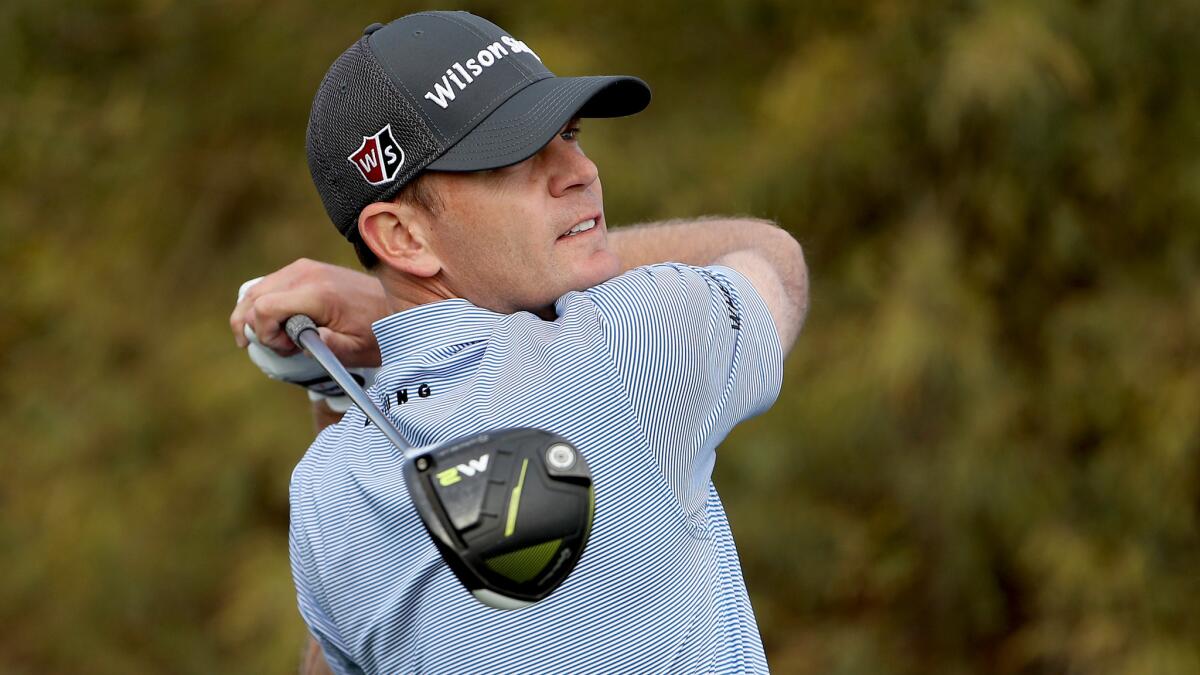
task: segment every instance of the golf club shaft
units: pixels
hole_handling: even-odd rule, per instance
[[[309,316],[298,314],[289,318],[285,325],[286,333],[296,345],[308,351],[327,373],[345,392],[352,400],[401,452],[407,454],[408,445],[393,425],[374,404],[329,348],[321,339],[315,323]]]

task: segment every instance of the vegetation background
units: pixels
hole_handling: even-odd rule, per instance
[[[579,3],[464,1],[530,44],[558,74],[637,73],[655,88],[653,105],[634,119],[589,123],[582,142],[601,168],[613,223],[713,213],[750,213],[778,220],[805,245],[812,276],[812,309],[775,409],[739,429],[724,446],[715,478],[728,506],[771,665],[779,673],[1200,673],[1200,4],[1194,0],[858,1],[737,0]],[[226,322],[239,283],[304,256],[354,265],[352,253],[326,220],[304,164],[303,135],[312,94],[327,66],[368,24],[427,7],[399,2],[7,0],[0,8],[0,373],[0,673],[294,673],[304,638],[286,562],[287,480],[312,433],[301,391],[266,381],[233,344]]]

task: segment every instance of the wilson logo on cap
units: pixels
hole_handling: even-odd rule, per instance
[[[458,86],[459,91],[465,91],[470,84],[488,68],[510,53],[517,54],[524,52],[530,54],[541,61],[540,57],[522,41],[504,34],[499,41],[495,41],[481,49],[474,57],[466,59],[465,63],[455,62],[441,77],[440,82],[435,81],[432,89],[424,94],[424,98],[433,102],[443,109],[447,109],[450,103],[456,99],[456,93],[450,82]]]
[[[372,185],[379,185],[394,181],[405,160],[405,154],[394,138],[390,123],[372,136],[364,136],[361,146],[347,158],[358,170],[365,180]]]

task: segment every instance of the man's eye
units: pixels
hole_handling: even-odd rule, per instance
[[[580,127],[570,127],[559,134],[564,140],[569,142],[577,139],[581,131]]]

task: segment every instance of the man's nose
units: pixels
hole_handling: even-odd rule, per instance
[[[543,149],[550,174],[549,188],[552,195],[556,197],[562,196],[575,187],[587,188],[598,179],[598,168],[583,152],[578,145],[557,137]]]

